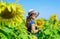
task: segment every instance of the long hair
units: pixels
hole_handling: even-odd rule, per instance
[[[32,15],[28,15],[26,19],[26,27],[28,27],[29,23],[32,18],[31,16],[34,14],[30,14]]]

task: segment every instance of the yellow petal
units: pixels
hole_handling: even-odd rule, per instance
[[[13,11],[16,11],[16,5],[12,4],[12,7]]]
[[[11,6],[8,5],[7,8],[10,13],[11,11]]]
[[[0,8],[0,12],[1,14],[1,10]]]

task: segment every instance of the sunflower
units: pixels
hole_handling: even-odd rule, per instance
[[[57,25],[59,22],[58,15],[56,14],[52,14],[50,18],[50,22],[55,26],[57,26]]]
[[[42,18],[38,19],[36,19],[36,24],[39,26],[44,25],[44,19]]]
[[[53,14],[50,16],[50,20],[51,18],[52,20],[58,17],[58,15],[57,14]]]
[[[38,28],[44,28],[43,24],[44,26],[44,19],[42,18],[38,19],[36,19],[36,23]]]
[[[21,20],[25,17],[24,16],[23,14],[25,13],[25,11],[22,7],[22,4],[10,3],[8,3],[8,4],[4,2],[0,2],[1,3],[0,6],[0,11],[1,9],[0,14],[0,22],[3,24],[0,26],[4,26],[4,24],[8,26],[14,26],[18,24],[20,24],[24,21]]]

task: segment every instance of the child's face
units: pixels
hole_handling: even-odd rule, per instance
[[[34,20],[36,18],[36,14],[33,14],[32,17]],[[33,13],[37,13],[35,12],[30,12]]]
[[[36,18],[33,14],[32,17],[32,19],[35,19]]]

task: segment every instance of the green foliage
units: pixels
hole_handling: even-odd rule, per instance
[[[38,39],[36,38],[41,39],[60,39],[60,21],[59,21],[57,16],[54,14],[51,16],[49,20],[44,19],[40,19],[36,20],[39,22],[37,24],[39,25],[38,29],[40,30],[37,32],[37,37],[33,35],[35,34],[30,33],[32,34],[28,35],[27,29],[25,25],[25,21],[26,22],[22,13],[26,12],[25,11],[22,7],[20,3],[20,5],[15,3],[9,4],[8,4],[5,2],[0,2],[1,3],[0,6],[0,39]],[[16,2],[17,2],[17,1],[16,0]]]
[[[9,27],[7,25],[2,27],[2,26],[0,26],[0,37],[1,37],[1,39],[5,37],[6,39],[28,39],[28,35],[26,31],[26,27],[25,27],[25,24],[22,23],[21,25],[18,26],[13,28],[12,27]],[[2,38],[1,36],[3,36]],[[23,25],[22,24],[23,24]],[[1,35],[2,34],[2,35]]]
[[[49,22],[51,20],[48,20],[48,24],[46,24],[47,22],[46,20],[44,25],[45,27],[45,28],[41,30],[37,33],[38,35],[38,39],[60,39],[60,26],[59,25],[55,26]]]

